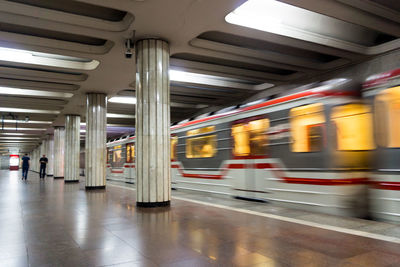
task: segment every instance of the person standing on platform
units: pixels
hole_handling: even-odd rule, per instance
[[[39,161],[40,163],[40,176],[41,180],[43,178],[44,180],[46,173],[46,166],[48,162],[48,160],[44,154],[40,159]]]
[[[27,176],[29,168],[29,164],[30,158],[29,159],[28,154],[25,154],[22,158],[22,180],[27,180]]]

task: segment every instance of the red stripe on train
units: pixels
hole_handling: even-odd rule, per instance
[[[369,183],[367,178],[358,178],[338,179],[327,179],[307,178],[295,178],[283,177],[283,179],[285,183],[299,184],[322,185],[336,185],[334,186],[341,185],[354,185],[365,184]]]
[[[223,177],[223,175],[219,175],[203,174],[188,174],[183,173],[182,176],[188,178],[194,178],[211,179],[222,179]]]
[[[245,169],[247,164],[230,164],[226,166],[229,168],[227,169]]]
[[[304,97],[316,95],[321,95],[328,94],[325,92],[316,91],[312,90],[307,90],[309,91],[302,92],[287,96],[285,96],[275,99],[271,100],[255,105],[240,109],[236,111],[230,112],[226,114],[216,115],[192,121],[187,122],[180,125],[176,125],[171,127],[172,130],[175,129],[195,124],[227,116],[227,115],[231,115],[260,108],[285,102],[297,99]]]
[[[331,179],[309,178],[287,177],[286,177],[282,175],[281,176],[282,172],[272,164],[268,163],[257,163],[259,164],[255,164],[255,168],[258,169],[272,169],[273,172],[275,172],[276,176],[283,180],[286,183],[298,184],[321,185],[346,185],[367,184],[368,182],[368,178],[357,178],[335,179]]]
[[[384,182],[372,181],[371,183],[375,189],[386,190],[394,190],[399,191],[400,189],[400,182]]]

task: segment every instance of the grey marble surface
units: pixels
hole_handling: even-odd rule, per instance
[[[231,210],[218,208],[172,198],[171,207],[161,208],[136,208],[135,203],[135,191],[113,186],[109,183],[105,190],[84,191],[84,181],[73,184],[65,184],[62,180],[49,178],[40,181],[37,174],[30,172],[26,182],[21,180],[21,171],[0,171],[0,266],[254,266],[400,266],[400,245],[368,238],[345,234],[297,224]],[[226,198],[173,191],[173,196],[204,198],[216,204],[220,201],[226,206],[230,203],[234,206],[253,205],[253,203]],[[267,211],[284,212],[284,210],[265,205]],[[312,216],[299,213],[295,217],[306,217],[313,220]],[[257,209],[261,209],[264,205],[256,202]]]

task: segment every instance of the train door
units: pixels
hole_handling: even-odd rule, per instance
[[[267,148],[268,143],[267,136],[267,131],[269,127],[269,119],[262,116],[257,116],[236,121],[232,124],[233,148],[233,155],[235,160],[239,162],[238,166],[242,166],[243,168],[237,168],[235,178],[235,195],[247,198],[257,198],[257,192],[262,191],[265,186],[264,177],[257,172],[257,167],[258,161],[266,158]]]
[[[135,169],[136,171],[135,164],[135,143],[129,143],[127,144],[126,145],[126,155],[125,174],[125,178],[127,183],[135,183],[136,178],[136,174]]]

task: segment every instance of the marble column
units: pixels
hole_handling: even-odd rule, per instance
[[[66,183],[73,182],[79,182],[79,169],[80,147],[80,115],[66,115],[65,120],[65,141],[64,152],[65,150],[64,159],[64,180]]]
[[[107,97],[105,94],[97,93],[89,93],[87,96],[86,130],[85,149],[85,170],[86,178],[85,189],[104,189],[106,182],[106,127],[107,121],[106,117],[107,109]]]
[[[137,181],[136,185],[137,189],[136,194],[137,206],[148,207],[166,206],[170,205],[171,186],[170,171],[170,98],[169,75],[169,44],[165,41],[157,39],[147,39],[136,42],[136,65],[137,69],[136,80],[136,96],[137,100],[136,109],[136,173]]]
[[[46,169],[47,176],[54,176],[54,136],[52,135],[48,135],[47,142],[47,151],[46,155],[48,159],[47,170]]]
[[[46,155],[47,151],[48,143],[47,139],[43,139],[42,142],[40,150],[40,158],[44,155],[48,156]]]
[[[31,154],[30,161],[30,170],[34,172],[36,172],[36,168],[35,164],[36,160],[36,156],[37,150],[39,148],[35,148]]]
[[[55,127],[54,130],[54,178],[56,179],[60,179],[64,178],[64,158],[65,138],[65,128],[63,127]]]
[[[40,150],[40,146],[39,146],[35,149],[34,158],[32,162],[32,165],[33,169],[35,172],[39,172],[38,166],[39,164],[39,158]]]

